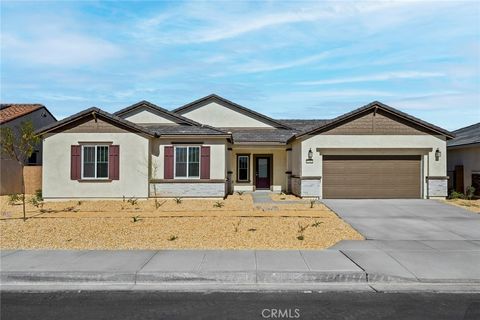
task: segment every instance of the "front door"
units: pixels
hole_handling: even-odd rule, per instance
[[[255,166],[256,170],[255,175],[255,183],[256,189],[269,189],[271,184],[270,169],[271,164],[270,161],[270,157],[256,157],[256,161]]]

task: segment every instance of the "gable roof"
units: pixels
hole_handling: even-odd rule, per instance
[[[180,124],[184,123],[192,125],[199,125],[199,123],[175,113],[161,107],[143,99],[142,101],[136,103],[132,105],[122,109],[113,114],[120,117],[130,112],[140,108],[145,107],[154,111],[160,114],[166,118]]]
[[[104,118],[114,123],[128,128],[135,132],[142,133],[151,136],[155,136],[155,132],[152,131],[147,128],[143,127],[102,110],[96,107],[91,107],[73,115],[39,129],[36,132],[37,135],[41,135],[50,132],[54,130],[65,126],[76,121],[89,116],[99,116],[100,118]]]
[[[307,131],[295,135],[295,138],[299,138],[306,135],[314,134],[318,132],[324,131],[344,121],[354,117],[362,113],[372,110],[380,109],[389,113],[397,116],[429,130],[445,136],[450,139],[456,136],[451,132],[427,122],[405,113],[401,111],[382,103],[378,101],[374,101],[366,105],[344,114],[317,126]]]
[[[472,125],[452,131],[455,133],[455,138],[447,142],[447,146],[450,147],[466,145],[475,144],[480,143],[480,122]]]
[[[292,129],[291,127],[277,120],[276,120],[252,110],[226,99],[215,94],[210,94],[210,95],[203,97],[185,105],[175,109],[172,112],[179,114],[183,114],[187,112],[192,111],[210,103],[215,102],[223,106],[265,123],[269,124],[275,127],[287,129]]]
[[[40,104],[0,104],[0,125],[10,121],[26,115],[31,113],[42,108],[44,108],[52,117],[52,118],[56,120],[55,118],[48,110],[44,105]]]

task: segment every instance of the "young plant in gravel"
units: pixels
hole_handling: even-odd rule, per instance
[[[178,205],[182,203],[182,198],[176,197],[178,198],[174,198],[174,200],[176,203]]]
[[[137,216],[133,216],[132,218],[132,222],[136,223],[137,222],[143,219],[138,215]]]
[[[297,232],[298,236],[297,234],[297,239],[301,241],[304,240],[304,232],[309,226],[310,228],[310,225],[306,225],[304,226],[299,223],[298,224],[299,228]]]
[[[174,241],[178,239],[178,236],[174,235],[171,235],[168,239],[168,241]]]
[[[134,196],[130,198],[127,201],[127,203],[131,204],[132,206],[136,206],[138,203],[138,199]]]
[[[240,224],[241,224],[241,219],[240,219],[235,223],[233,223],[234,228],[235,232],[238,232]]]
[[[310,226],[314,227],[318,227],[324,222],[316,221]]]
[[[161,202],[159,201],[157,200],[159,199],[155,199],[155,209],[159,209],[166,201]]]
[[[20,194],[15,193],[13,194],[8,195],[8,204],[11,205],[15,205],[22,200],[22,195]]]
[[[14,129],[7,126],[0,127],[0,153],[2,154],[2,158],[15,161],[20,167],[22,172],[28,160],[33,153],[36,147],[40,144],[41,140],[39,136],[35,132],[35,128],[31,120],[22,122],[22,123]],[[25,179],[23,174],[20,174],[22,201],[23,220],[26,221],[25,183]]]
[[[29,201],[29,203],[36,207],[37,208],[42,208],[43,206],[43,202],[38,200],[37,197],[32,197]]]
[[[214,203],[213,207],[218,208],[222,208],[224,205],[224,203],[220,201],[218,201]]]

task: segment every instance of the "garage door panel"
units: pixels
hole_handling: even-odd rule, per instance
[[[420,198],[421,193],[420,166],[420,156],[324,156],[323,165],[323,198]]]

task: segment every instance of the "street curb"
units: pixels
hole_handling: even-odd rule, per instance
[[[229,285],[256,284],[316,284],[320,283],[357,284],[420,284],[424,283],[443,284],[450,284],[467,283],[480,286],[480,279],[414,279],[375,273],[369,274],[362,272],[317,272],[313,271],[303,272],[287,271],[283,272],[271,271],[250,271],[243,271],[179,272],[125,272],[121,273],[105,272],[50,272],[46,271],[32,272],[0,272],[0,285],[21,284],[47,284],[52,283],[68,285],[74,283],[105,284],[118,284],[133,285],[139,283],[165,285],[177,283],[192,284],[223,284]]]

